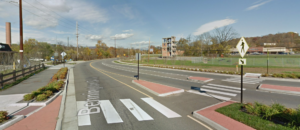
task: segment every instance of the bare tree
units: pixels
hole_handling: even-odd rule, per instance
[[[232,27],[226,26],[222,28],[216,28],[214,32],[214,36],[213,36],[216,40],[217,44],[221,44],[222,46],[226,46],[228,45],[228,41],[238,37],[239,35]]]

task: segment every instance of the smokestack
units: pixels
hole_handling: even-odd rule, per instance
[[[11,45],[11,23],[10,22],[6,22],[6,45],[7,43],[10,47]]]

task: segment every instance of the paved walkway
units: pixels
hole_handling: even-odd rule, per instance
[[[232,130],[255,130],[255,129],[237,121],[231,118],[217,112],[215,110],[221,107],[229,105],[233,103],[235,103],[231,101],[227,101],[227,102],[220,103],[216,105],[208,107],[204,109],[194,112],[195,117],[198,118],[200,117],[196,115],[199,114],[205,117],[211,121],[216,123],[227,129]]]
[[[58,96],[55,100],[48,105],[32,115],[18,122],[11,126],[4,130],[54,130],[56,126],[57,119],[59,111],[62,98],[62,96]]]
[[[37,90],[39,88],[44,86],[48,84],[51,79],[51,77],[59,70],[57,69],[50,69],[51,67],[50,68],[43,71],[39,73],[32,76],[26,80],[20,83],[5,90],[0,92],[0,95],[18,94],[32,93],[30,92]],[[1,100],[0,103],[1,105]]]

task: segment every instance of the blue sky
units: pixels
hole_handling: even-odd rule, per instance
[[[76,45],[76,21],[78,21],[79,29],[79,45],[86,46],[94,46],[97,40],[102,39],[108,46],[114,46],[114,36],[117,40],[117,46],[127,47],[131,44],[134,46],[145,43],[142,47],[146,47],[150,38],[152,45],[161,45],[162,37],[176,36],[178,40],[180,37],[195,36],[199,35],[205,32],[209,32],[216,28],[227,25],[231,26],[238,32],[240,36],[248,37],[265,35],[270,33],[287,32],[291,31],[296,32],[300,31],[299,25],[300,17],[299,0],[187,0],[183,1],[167,0],[130,0],[126,1],[120,0],[37,0],[23,0],[23,15],[24,39],[34,38],[40,41],[45,41],[54,44],[58,41],[62,41],[66,45],[68,36],[70,40],[70,44]],[[19,43],[18,0],[0,0],[0,31],[0,42],[5,42],[5,22],[12,22],[12,43]]]

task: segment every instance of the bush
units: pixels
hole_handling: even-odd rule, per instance
[[[277,77],[279,76],[275,73],[271,75],[273,76],[271,77]]]
[[[8,115],[7,117],[8,113],[7,111],[0,111],[0,123],[2,123],[4,121],[9,119],[9,118]]]
[[[59,85],[55,85],[54,87],[58,92],[60,90],[61,86]]]
[[[47,86],[45,90],[45,91],[49,91],[47,90],[54,92],[56,92],[58,90],[52,86]]]
[[[286,78],[288,76],[285,74],[281,74],[281,75],[282,78]]]
[[[23,96],[24,100],[24,101],[28,101],[34,98],[35,97],[31,94],[27,94]]]
[[[43,92],[44,90],[45,92],[46,86],[39,88],[37,91]]]
[[[48,97],[52,95],[54,93],[52,91],[48,90],[43,93]]]
[[[42,93],[41,91],[34,91],[31,93],[33,97],[35,97],[39,95],[39,94],[43,94]]]
[[[42,101],[48,98],[47,97],[45,94],[39,94],[36,99],[38,101]]]

